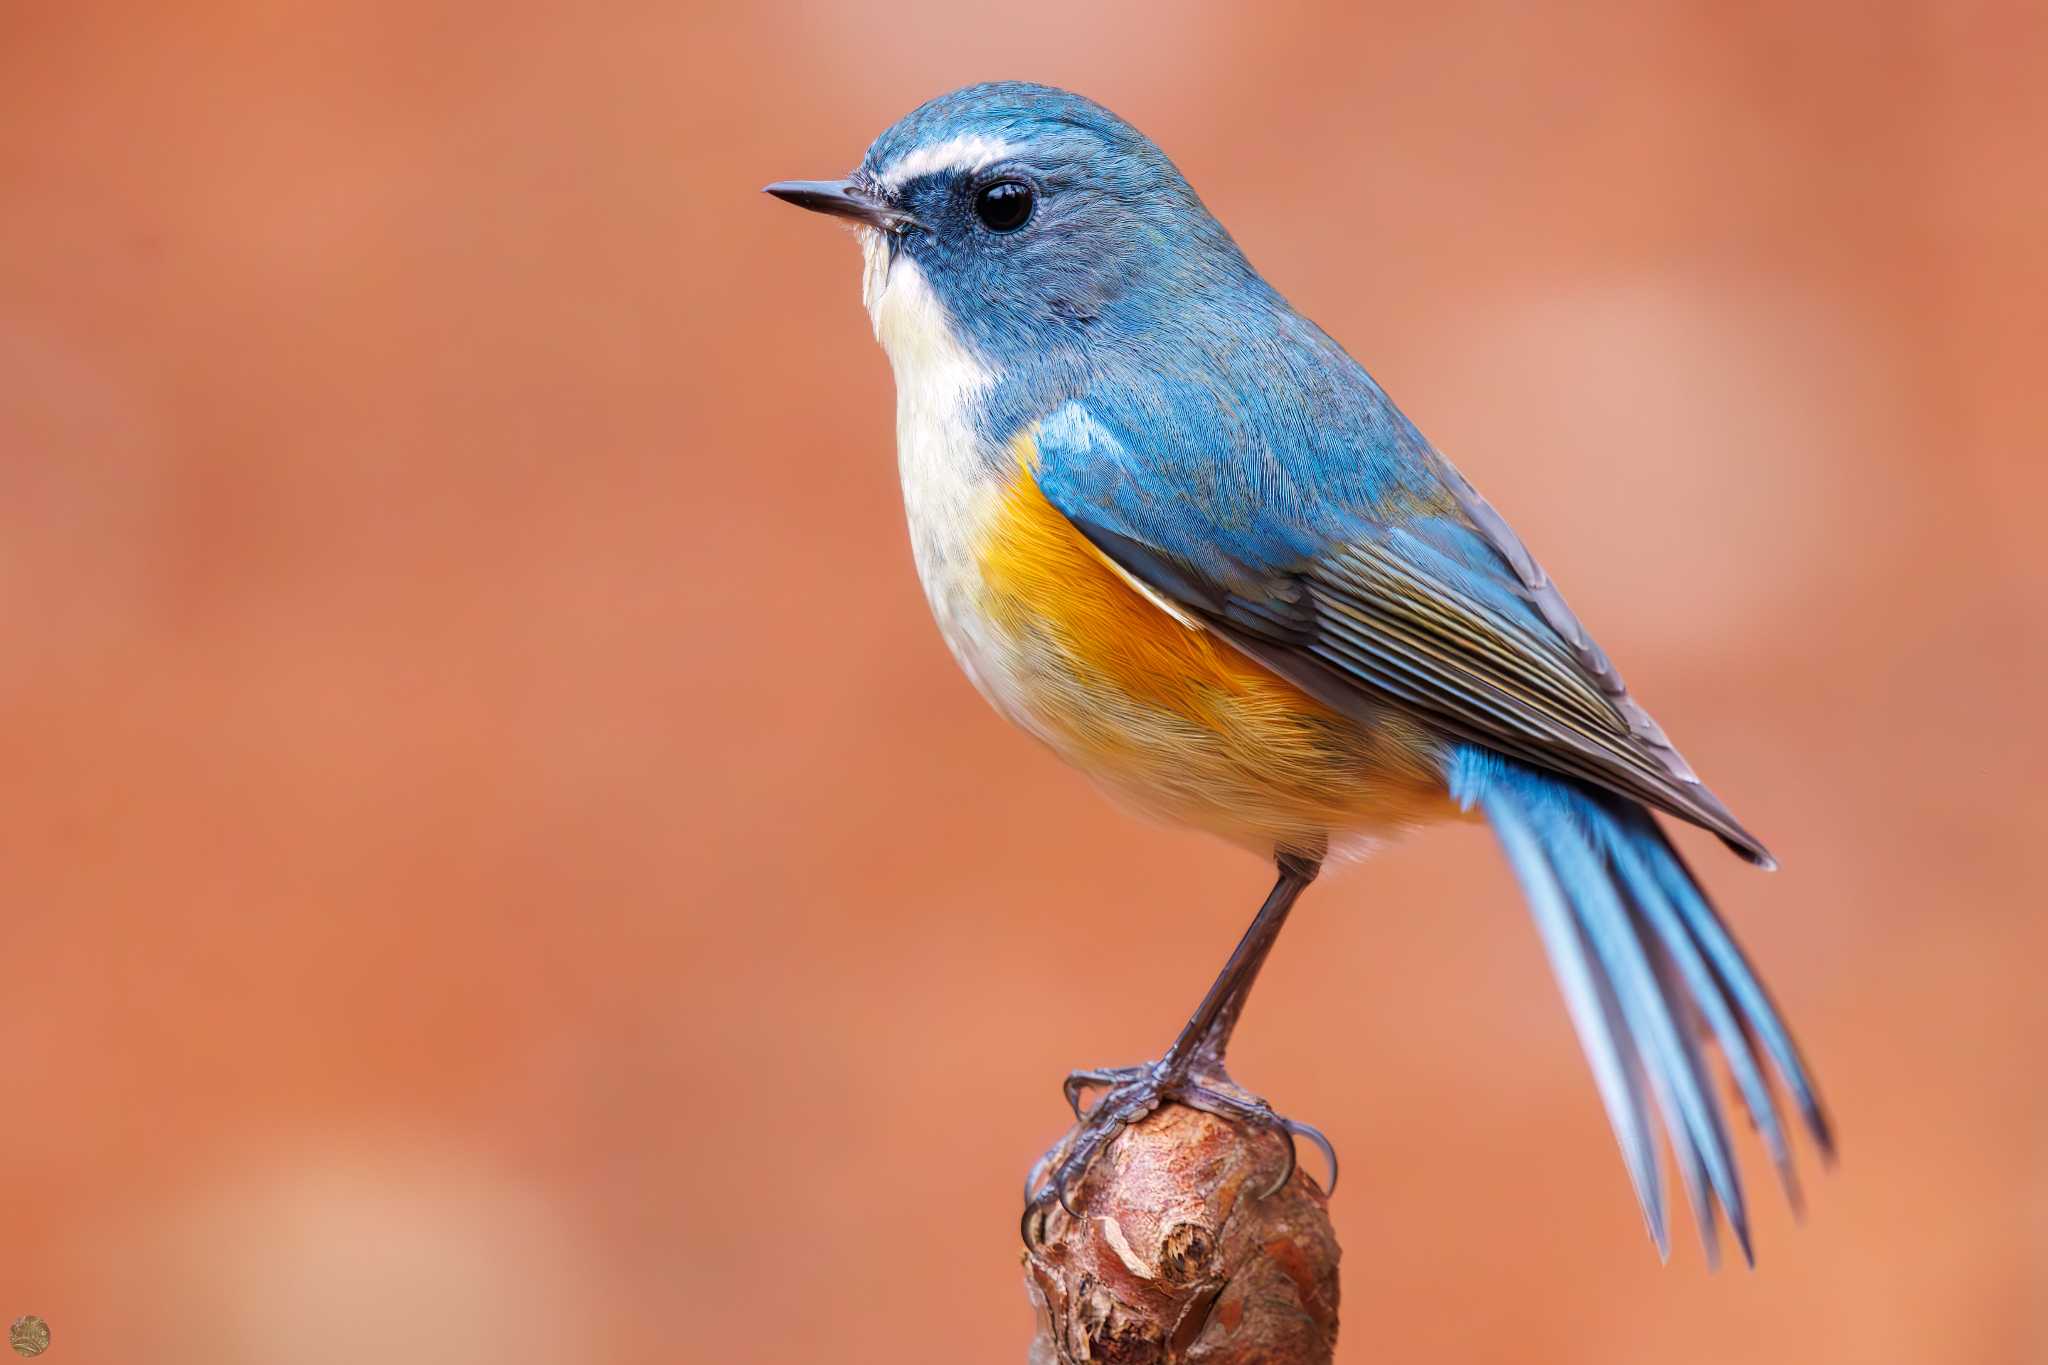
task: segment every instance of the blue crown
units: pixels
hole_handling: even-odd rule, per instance
[[[1045,139],[1070,140],[1078,136],[1095,139],[1102,149],[1127,156],[1179,179],[1178,171],[1150,139],[1103,106],[1081,96],[1054,87],[1027,82],[1005,81],[969,86],[938,97],[919,106],[877,137],[864,158],[863,168],[874,175],[913,150],[957,138],[974,136],[1019,143],[1038,143]]]

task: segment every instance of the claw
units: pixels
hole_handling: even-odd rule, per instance
[[[1275,1131],[1281,1135],[1286,1150],[1286,1163],[1279,1177],[1257,1197],[1262,1200],[1279,1192],[1291,1179],[1298,1165],[1294,1137],[1296,1127],[1307,1129],[1307,1125],[1298,1125],[1276,1113],[1262,1100],[1248,1101],[1206,1086],[1189,1086],[1182,1098],[1183,1102],[1238,1124],[1262,1131]],[[1318,1132],[1314,1138],[1328,1149]]]
[[[1326,1195],[1334,1191],[1337,1177],[1337,1159],[1330,1141],[1314,1126],[1274,1113],[1264,1101],[1249,1102],[1205,1086],[1191,1086],[1182,1096],[1183,1102],[1241,1124],[1277,1130],[1285,1136],[1288,1160],[1282,1175],[1260,1198],[1265,1198],[1279,1191],[1292,1177],[1298,1162],[1294,1139],[1298,1136],[1306,1137],[1318,1147],[1329,1166],[1330,1178],[1325,1190]]]
[[[1063,1210],[1072,1218],[1079,1219],[1081,1215],[1070,1198],[1068,1188],[1070,1183],[1084,1182],[1101,1144],[1089,1143],[1085,1139],[1069,1155],[1052,1177],[1051,1190]]]
[[[1261,1123],[1262,1103],[1253,1104],[1205,1085],[1191,1084],[1182,1091],[1179,1100],[1190,1107],[1236,1123],[1270,1126],[1270,1122]],[[1273,1116],[1266,1114],[1265,1119],[1270,1120]]]
[[[1105,1113],[1091,1111],[1090,1123],[1077,1137],[1051,1178],[1049,1187],[1062,1208],[1071,1217],[1078,1219],[1082,1216],[1069,1196],[1069,1187],[1083,1183],[1096,1160],[1134,1119],[1128,1111]]]
[[[1055,1148],[1049,1149],[1036,1160],[1028,1171],[1024,1192],[1027,1208],[1034,1203],[1038,1185],[1052,1159],[1054,1153],[1058,1148],[1056,1143]]]
[[[1259,1196],[1262,1201],[1276,1194],[1288,1184],[1297,1168],[1298,1156],[1294,1139],[1293,1125],[1285,1119],[1279,1119],[1277,1130],[1283,1138],[1287,1157],[1283,1171],[1270,1187]]]
[[[1070,1072],[1062,1084],[1062,1092],[1077,1122],[1084,1122],[1086,1115],[1081,1106],[1081,1095],[1086,1090],[1094,1088],[1111,1088],[1129,1081],[1144,1068],[1085,1068]]]
[[[1310,1124],[1282,1117],[1281,1123],[1290,1136],[1305,1136],[1319,1148],[1328,1165],[1329,1179],[1324,1191],[1326,1197],[1334,1194],[1338,1179],[1338,1160],[1333,1145],[1322,1132]]]
[[[1040,1211],[1042,1199],[1035,1198],[1027,1198],[1020,1222],[1020,1236],[1027,1252],[1034,1250],[1039,1240],[1033,1236],[1033,1219]],[[1042,1235],[1043,1227],[1042,1221],[1039,1230]]]

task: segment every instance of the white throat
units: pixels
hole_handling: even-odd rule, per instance
[[[985,450],[975,419],[975,405],[994,377],[954,329],[944,307],[915,261],[900,251],[892,261],[882,232],[863,228],[863,301],[895,375],[899,464],[914,560],[933,612],[959,663],[985,695],[1006,711],[1004,651],[991,633],[981,608],[978,554],[1001,495],[1004,467],[996,452]]]
[[[944,307],[913,258],[899,252],[893,261],[882,232],[863,228],[861,236],[864,255],[863,296],[876,337],[889,357],[896,381],[899,452],[907,482],[914,473],[935,476],[942,468],[958,477],[983,465],[973,418],[973,401],[990,386],[993,376],[954,329]]]

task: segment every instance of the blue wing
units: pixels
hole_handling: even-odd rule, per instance
[[[1771,866],[1769,853],[1698,779],[1621,679],[1510,528],[1349,359],[1324,339],[1332,356],[1278,347],[1286,385],[1232,384],[1247,375],[1211,372],[1202,382],[1153,376],[1133,382],[1106,382],[1049,413],[1037,427],[1037,480],[1047,499],[1118,566],[1204,621],[1240,648],[1332,706],[1364,716],[1391,704],[1418,715],[1451,740],[1464,740],[1642,802],[1703,826],[1751,861]]]

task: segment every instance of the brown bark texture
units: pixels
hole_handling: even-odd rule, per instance
[[[1123,1132],[1099,1158],[1079,1188],[1069,1192],[1078,1218],[1048,1200],[1026,1218],[1026,1286],[1039,1318],[1029,1365],[1114,1362],[1118,1365],[1326,1365],[1332,1358],[1338,1324],[1338,1247],[1327,1211],[1327,1196],[1301,1168],[1280,1189],[1261,1197],[1286,1166],[1284,1140],[1273,1132],[1249,1132],[1220,1117],[1169,1104]]]

